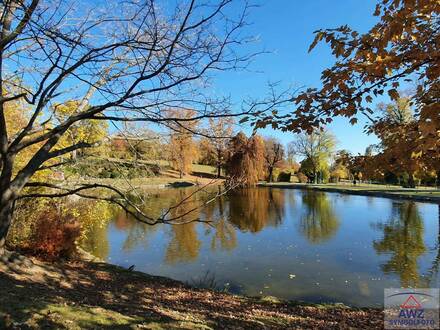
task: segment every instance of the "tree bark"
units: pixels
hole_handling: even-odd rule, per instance
[[[415,184],[414,175],[412,172],[410,174],[409,172],[408,185],[410,188],[415,188]]]
[[[4,193],[1,200],[0,205],[0,255],[4,253],[5,249],[6,239],[9,229],[11,225],[13,214],[13,210],[14,202],[12,198],[5,196],[8,195]]]
[[[221,170],[222,154],[220,149],[217,149],[217,178],[220,178],[221,176]]]
[[[269,170],[268,182],[272,182],[273,178],[273,167],[269,167],[268,171]]]

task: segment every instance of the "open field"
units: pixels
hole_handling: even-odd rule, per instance
[[[0,296],[0,328],[29,329],[198,329],[267,329],[304,328],[325,329],[356,328],[382,328],[382,311],[374,309],[354,309],[338,305],[302,305],[290,302],[283,302],[271,297],[257,298],[238,296],[207,290],[195,289],[174,280],[152,276],[99,262],[83,261],[51,264],[33,259],[33,263],[16,267],[5,263],[0,263],[0,288],[2,292]]]
[[[359,184],[355,185],[345,184],[311,184],[289,183],[261,183],[258,185],[262,186],[282,188],[301,189],[310,189],[351,194],[373,196],[394,198],[418,200],[419,201],[436,202],[440,203],[440,190],[432,187],[406,188],[396,186],[369,184]]]

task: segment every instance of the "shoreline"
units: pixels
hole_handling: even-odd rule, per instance
[[[257,186],[260,187],[279,188],[286,189],[294,189],[311,190],[356,195],[377,197],[394,199],[405,200],[413,200],[413,201],[429,203],[440,204],[440,190],[437,190],[439,196],[429,196],[428,193],[421,190],[416,191],[408,188],[395,189],[383,190],[359,186],[352,186],[351,188],[330,186],[310,184],[290,183],[258,183]]]
[[[225,328],[260,329],[309,328],[318,329],[359,328],[378,329],[383,328],[383,311],[379,308],[364,308],[350,307],[340,304],[311,304],[300,302],[279,300],[273,297],[252,297],[196,288],[176,280],[136,271],[130,271],[121,267],[97,260],[81,260],[51,263],[32,258],[31,264],[24,267],[18,267],[14,273],[10,266],[0,261],[0,287],[4,294],[0,296],[0,327],[8,323],[14,326],[27,326],[31,329],[45,328],[50,329],[108,328],[129,329],[145,328],[160,329],[221,329]],[[26,301],[26,306],[21,305]]]

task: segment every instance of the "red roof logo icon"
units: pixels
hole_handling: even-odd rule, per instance
[[[422,307],[421,305],[416,299],[413,295],[410,295],[407,299],[400,307],[403,309],[421,309]]]

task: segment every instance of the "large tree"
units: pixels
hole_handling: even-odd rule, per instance
[[[226,169],[230,180],[237,182],[243,185],[251,186],[254,185],[265,176],[264,143],[263,139],[259,135],[254,135],[249,138],[242,132],[240,132],[232,138],[229,144],[229,156],[226,165]]]
[[[380,146],[380,151],[374,158],[377,167],[393,173],[398,177],[404,174],[408,176],[408,182],[404,184],[410,187],[415,187],[415,173],[419,170],[423,170],[423,166],[422,157],[416,157],[414,147],[417,142],[419,135],[417,124],[412,111],[409,98],[404,97],[398,98],[395,102],[388,104],[380,104],[379,108],[382,114],[370,128],[381,140]]]
[[[88,190],[94,188],[109,189],[113,195],[104,198],[124,208],[139,220],[147,223],[170,222],[172,218],[154,218],[145,214],[124,195],[113,187],[96,184],[86,184],[64,187],[46,180],[40,181],[35,173],[60,165],[59,157],[81,149],[90,148],[95,144],[80,139],[67,146],[64,138],[78,123],[91,120],[110,121],[116,126],[121,122],[153,123],[164,125],[229,115],[222,99],[210,99],[205,91],[210,72],[240,68],[248,63],[253,54],[238,55],[237,48],[250,40],[240,33],[247,11],[246,4],[241,11],[230,11],[231,0],[179,1],[161,9],[154,0],[138,1],[110,1],[102,2],[51,0],[7,0],[0,3],[0,166],[0,250],[3,246],[11,223],[15,203],[18,199],[36,197],[59,197],[74,193],[89,198],[98,198]],[[13,103],[19,103],[28,115],[15,132],[6,123],[5,111]],[[163,109],[180,109],[187,107],[194,109],[196,115],[190,119],[172,116]],[[241,113],[252,113],[271,108],[272,100],[249,107]],[[60,117],[60,105],[70,100],[76,105],[69,114]],[[25,152],[28,156],[25,161],[17,162],[18,157]]]
[[[438,154],[440,150],[440,113],[439,109],[440,87],[439,75],[440,5],[436,0],[383,0],[378,2],[374,15],[378,17],[378,21],[367,33],[359,33],[346,25],[336,28],[315,31],[315,38],[309,50],[313,49],[319,42],[325,42],[329,45],[336,60],[333,66],[324,70],[321,76],[321,88],[308,88],[292,99],[295,110],[285,116],[261,119],[255,122],[256,127],[263,127],[270,124],[287,131],[299,132],[303,130],[310,132],[314,128],[324,126],[338,116],[347,117],[353,125],[358,121],[358,117],[363,115],[374,124],[375,119],[372,115],[374,111],[372,105],[376,97],[389,96],[393,101],[399,98],[398,88],[415,85],[415,92],[411,99],[415,113],[415,129],[418,136],[412,145],[410,154],[431,153]]]
[[[301,133],[297,135],[296,139],[289,144],[289,148],[293,151],[295,155],[302,157],[310,169],[312,181],[318,184],[318,176],[319,172],[327,168],[329,164],[330,159],[334,152],[336,144],[336,140],[333,134],[326,130],[321,131],[315,131],[309,134],[307,133]]]

